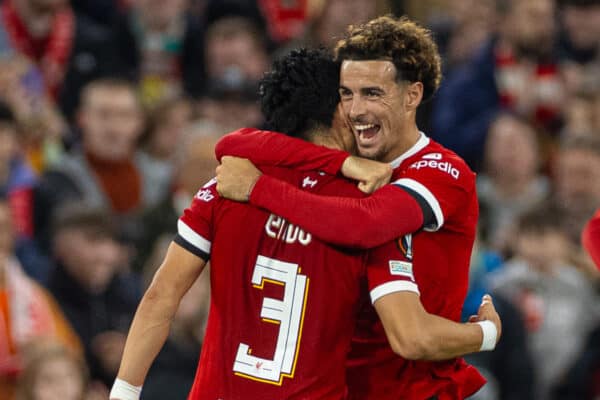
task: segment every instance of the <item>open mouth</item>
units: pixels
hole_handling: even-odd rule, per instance
[[[376,136],[380,129],[380,126],[376,124],[358,124],[353,126],[358,136],[358,139],[362,142],[368,142],[372,140]]]

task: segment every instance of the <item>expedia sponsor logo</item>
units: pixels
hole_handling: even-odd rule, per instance
[[[413,281],[414,279],[412,262],[394,260],[390,260],[389,263],[390,274],[393,275],[405,276],[411,278]]]
[[[460,174],[459,170],[452,166],[452,164],[447,161],[428,160],[422,159],[412,164],[409,168],[413,168],[418,170],[422,168],[433,168],[447,173],[453,177],[454,179],[458,179]]]

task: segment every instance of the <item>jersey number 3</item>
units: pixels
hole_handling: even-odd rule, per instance
[[[262,290],[266,282],[284,286],[283,300],[264,297],[260,316],[263,321],[280,325],[273,359],[262,358],[251,355],[251,349],[248,344],[240,343],[233,367],[236,375],[266,383],[277,385],[281,385],[284,377],[293,377],[302,331],[309,280],[305,275],[299,274],[299,265],[285,262],[258,255],[252,278],[252,283],[255,288]]]

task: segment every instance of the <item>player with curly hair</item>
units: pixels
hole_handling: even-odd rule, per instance
[[[383,162],[393,169],[392,181],[366,198],[356,199],[307,193],[258,171],[248,161],[232,158],[224,160],[217,176],[219,193],[227,198],[244,201],[275,213],[304,228],[316,237],[333,244],[363,248],[379,247],[396,238],[398,246],[387,248],[391,255],[390,270],[415,280],[416,286],[391,293],[370,293],[374,303],[365,302],[360,314],[350,356],[348,379],[350,399],[462,399],[476,392],[485,382],[484,378],[461,358],[448,357],[447,361],[438,361],[434,325],[414,323],[399,336],[382,323],[386,309],[401,313],[414,309],[420,301],[428,312],[458,322],[468,287],[469,262],[474,240],[478,213],[474,174],[460,157],[429,138],[416,126],[416,112],[420,104],[433,96],[441,80],[440,56],[429,31],[408,19],[385,16],[349,29],[348,35],[337,44],[336,55],[341,64],[340,81],[341,104],[360,156]],[[272,162],[294,168],[319,168],[330,174],[342,173],[348,177],[362,181],[359,187],[368,191],[374,187],[361,168],[365,161],[343,152],[291,141],[280,135],[236,134],[224,138],[217,146],[218,158],[224,154],[249,158],[261,166]],[[481,350],[492,350],[499,335],[500,320],[476,320],[481,328]],[[396,259],[398,248],[408,260]]]

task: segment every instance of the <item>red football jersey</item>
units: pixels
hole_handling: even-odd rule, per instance
[[[417,143],[391,164],[394,168],[393,182],[366,199],[346,199],[339,197],[309,196],[272,179],[260,178],[251,195],[251,203],[271,210],[310,230],[315,236],[337,244],[361,246],[359,239],[371,246],[401,235],[400,243],[412,243],[412,270],[421,294],[421,301],[428,312],[459,322],[468,286],[468,274],[478,215],[478,206],[475,187],[475,175],[460,157],[422,134]],[[461,359],[444,362],[409,362],[396,356],[389,346],[381,325],[371,305],[365,300],[362,307],[356,336],[353,342],[348,378],[350,394],[357,399],[424,399],[437,394],[439,398],[463,398],[477,391],[485,382],[480,374]],[[229,154],[228,147],[234,148],[233,154],[254,159],[255,149],[260,148],[259,160],[263,163],[273,161],[278,165],[301,167],[305,164],[337,173],[347,154],[309,144],[296,143],[292,152],[287,137],[273,133],[241,131],[226,138],[217,149],[217,156]],[[418,202],[423,219],[415,218],[415,207]],[[413,234],[415,223],[425,224],[425,228]],[[317,224],[306,212],[307,208],[318,221],[327,221]],[[244,139],[249,137],[266,137],[261,141]],[[392,254],[397,250],[392,246],[387,249]],[[272,156],[269,149],[277,149]],[[277,191],[279,196],[268,196]],[[268,147],[258,144],[268,142]]]
[[[185,211],[178,224],[177,243],[197,255],[211,261],[211,303],[206,333],[196,377],[189,398],[215,400],[256,399],[344,399],[346,394],[345,363],[355,322],[361,283],[367,281],[370,288],[377,296],[399,290],[410,290],[416,287],[410,276],[393,273],[391,263],[385,262],[365,268],[365,256],[358,252],[331,247],[314,238],[311,234],[277,216],[250,206],[221,199],[215,189],[215,182],[211,181],[197,193],[191,206]],[[360,196],[352,183],[320,173],[275,169],[269,172],[303,189],[327,195],[342,193],[349,196]]]

